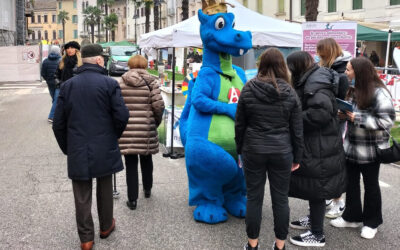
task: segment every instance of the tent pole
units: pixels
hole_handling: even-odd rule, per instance
[[[388,62],[389,58],[389,54],[390,46],[391,38],[392,30],[390,29],[389,28],[388,35],[387,47],[386,54],[385,65],[385,69],[384,74],[387,74]]]
[[[171,122],[171,146],[170,157],[173,158],[174,158],[174,154],[173,150],[174,150],[173,146],[174,128],[174,114],[175,96],[175,67],[176,63],[175,52],[175,47],[173,47],[173,51],[172,58],[173,59],[172,64],[172,103]]]

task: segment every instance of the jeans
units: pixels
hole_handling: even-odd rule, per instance
[[[132,155],[125,155],[126,174],[127,192],[129,201],[136,201],[138,197],[138,188],[139,184],[138,179],[138,157],[137,153]],[[140,160],[140,164],[142,175],[143,190],[151,190],[153,182],[153,169],[152,154],[148,155],[139,155]]]
[[[48,87],[49,93],[52,99],[52,103],[54,100],[54,96],[56,88],[56,84],[55,84],[54,80],[52,81],[46,81]]]
[[[372,228],[376,228],[383,222],[382,215],[382,206],[381,193],[379,183],[379,173],[380,165],[379,163],[359,164],[348,162],[347,161],[348,183],[346,193],[346,207],[342,216],[344,220],[351,222],[363,222],[364,225]],[[364,194],[364,206],[362,209],[360,185],[360,172],[363,177],[365,193]]]
[[[54,113],[56,108],[57,102],[58,97],[60,89],[58,88],[56,88],[54,94],[53,102],[52,105],[51,110],[48,117],[49,119],[53,119],[54,117]]]
[[[276,238],[283,240],[287,239],[290,212],[288,204],[288,195],[293,157],[292,153],[282,154],[261,154],[243,153],[243,160],[247,191],[247,209],[245,223],[246,221],[246,231],[249,239],[257,239],[259,236],[260,228],[262,217],[262,209],[266,179],[268,174],[274,221],[274,230]]]
[[[79,237],[81,242],[93,241],[95,233],[93,220],[91,212],[92,200],[92,179],[88,180],[72,180],[73,191],[76,211],[76,219]],[[106,231],[112,226],[113,212],[113,199],[112,178],[112,174],[107,176],[96,178],[96,196],[97,206],[100,228],[101,231]]]

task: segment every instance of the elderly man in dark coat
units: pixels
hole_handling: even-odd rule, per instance
[[[66,81],[61,88],[54,117],[53,130],[60,148],[68,157],[68,175],[72,182],[76,211],[76,220],[82,249],[91,249],[94,241],[94,227],[91,212],[92,190],[92,179],[97,177],[97,190],[96,194],[100,228],[100,238],[107,238],[115,228],[115,222],[113,215],[112,174],[123,170],[123,166],[118,141],[125,128],[129,118],[129,112],[121,95],[121,91],[117,81],[105,75],[104,62],[102,55],[102,49],[100,45],[87,45],[81,50],[83,65],[77,69],[78,75]]]

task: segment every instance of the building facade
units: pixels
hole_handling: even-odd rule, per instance
[[[118,22],[117,26],[115,30],[110,32],[110,33],[114,33],[115,39],[115,41],[122,41],[126,39],[127,37],[127,0],[115,0],[114,4],[109,7],[110,13],[114,13],[116,14],[118,18]]]
[[[0,46],[10,46],[15,45],[16,41],[16,0],[2,0],[4,1],[0,1],[0,8],[2,11],[2,16],[0,19]]]
[[[33,11],[31,15],[27,20],[28,30],[28,40],[30,44],[34,44],[39,43],[44,39],[50,43],[54,43],[57,39],[57,33],[58,35],[57,26],[57,17],[56,4],[57,4],[56,0],[51,0],[47,1],[43,0],[36,0],[34,6]]]
[[[57,29],[58,31],[57,38],[59,41],[59,43],[62,43],[64,36],[65,38],[65,42],[71,41],[73,40],[79,42],[81,42],[82,39],[79,37],[78,32],[78,0],[57,0],[56,8],[57,16]],[[66,20],[65,25],[65,33],[63,30],[63,26],[61,21],[58,16],[61,11],[66,11],[68,14],[69,20]]]

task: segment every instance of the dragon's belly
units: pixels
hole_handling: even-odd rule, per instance
[[[234,128],[235,124],[233,120],[229,117],[225,115],[213,115],[210,126],[210,129],[208,135],[208,140],[220,146],[235,158],[236,158],[236,146],[234,138],[235,136],[235,132]]]

